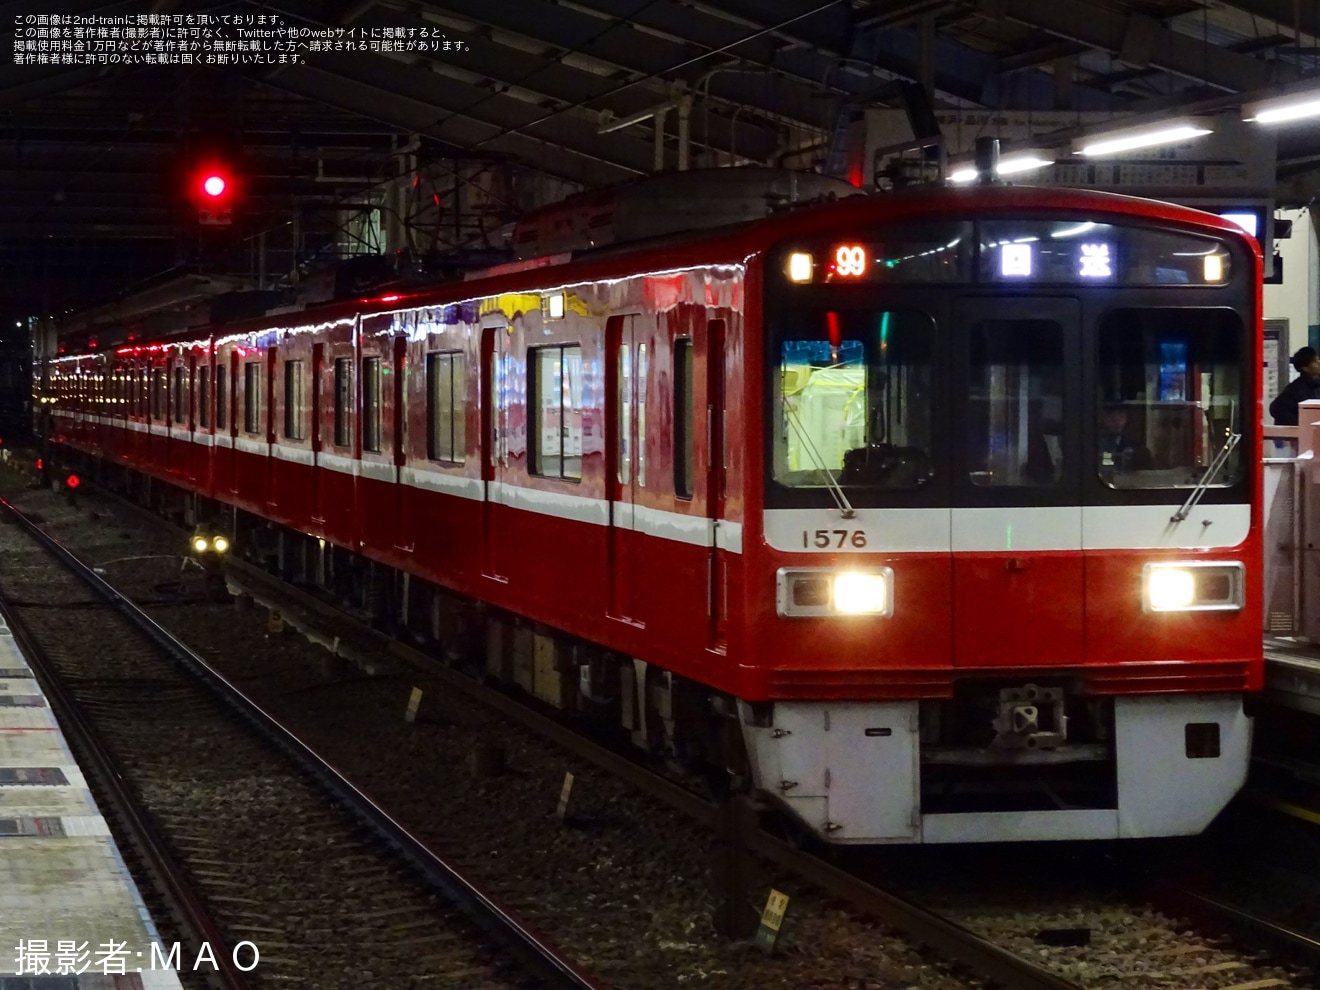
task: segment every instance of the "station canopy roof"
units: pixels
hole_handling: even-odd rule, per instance
[[[751,164],[838,171],[849,120],[868,107],[910,108],[914,91],[942,118],[991,110],[1127,115],[1234,114],[1245,100],[1320,84],[1320,4],[1290,0],[416,0],[126,0],[59,3],[62,14],[240,17],[314,38],[353,40],[353,51],[307,51],[294,61],[240,60],[231,66],[156,64],[140,58],[87,65],[87,58],[19,60],[36,4],[0,2],[0,20],[16,56],[0,69],[0,315],[44,315],[95,303],[148,276],[181,268],[230,275],[240,271],[264,288],[328,252],[410,245],[420,254],[487,249],[523,212],[564,196],[634,179],[664,168]],[[1302,205],[1320,191],[1320,127],[1314,120],[1277,129],[1276,202]],[[240,182],[232,219],[217,230],[199,222],[182,184],[208,155],[224,158]]]

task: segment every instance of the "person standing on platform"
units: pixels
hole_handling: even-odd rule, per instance
[[[1298,407],[1300,402],[1320,399],[1320,356],[1314,348],[1308,346],[1300,349],[1292,356],[1291,361],[1299,376],[1289,384],[1270,405],[1270,412],[1276,426],[1297,426],[1299,415]]]

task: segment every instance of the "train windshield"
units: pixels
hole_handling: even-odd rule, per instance
[[[1026,504],[1066,504],[1078,498],[1078,485],[1116,492],[1234,486],[1243,478],[1243,452],[1228,442],[1243,430],[1244,324],[1230,307],[1095,307],[1087,320],[1076,302],[1004,300],[978,296],[946,308],[943,321],[917,307],[782,309],[772,317],[772,338],[777,360],[771,379],[775,418],[772,464],[774,482],[791,489],[849,488],[898,493],[931,492],[936,480],[949,479],[972,505],[979,499],[1026,499]],[[1093,392],[1089,400],[1076,399],[1084,386]]]
[[[907,490],[921,488],[931,478],[932,372],[931,352],[935,329],[932,317],[920,312],[881,310],[831,310],[782,313],[781,360],[776,385],[780,419],[774,453],[774,478],[789,487],[825,487],[834,483]]]
[[[1096,439],[1097,471],[1103,484],[1116,489],[1188,488],[1206,480],[1207,470],[1232,436],[1243,431],[1240,340],[1241,322],[1231,311],[1215,309],[1111,309],[1099,322],[1096,394]],[[1241,450],[1234,448],[1208,483],[1219,487],[1235,484],[1242,475]]]

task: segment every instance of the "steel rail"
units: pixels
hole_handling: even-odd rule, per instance
[[[256,591],[277,600],[287,619],[297,623],[288,606],[308,618],[351,627],[360,639],[504,715],[508,715],[545,738],[663,802],[712,831],[728,820],[723,809],[625,756],[613,752],[593,740],[462,673],[437,663],[435,659],[359,622],[348,613],[248,563],[231,558],[224,563],[227,571],[249,593]],[[892,893],[876,887],[764,831],[735,811],[737,838],[745,849],[797,874],[987,980],[1011,990],[1081,990],[1079,985],[961,926]]]
[[[318,621],[349,633],[360,645],[392,656],[432,678],[517,721],[557,745],[670,806],[684,816],[715,832],[730,820],[727,810],[503,693],[486,687],[470,676],[438,663],[434,658],[362,623],[348,612],[236,557],[226,557],[223,565],[228,576],[248,594],[258,594],[279,605],[286,619],[297,626],[300,614],[310,627]],[[751,825],[734,809],[732,820],[739,823],[737,840],[749,851],[799,875],[993,983],[1012,990],[1080,990],[1080,986],[920,906],[870,884]],[[108,491],[98,489],[115,501],[158,524],[172,525],[140,506]]]
[[[1173,883],[1158,882],[1143,894],[1165,912],[1194,920],[1198,927],[1219,932],[1236,942],[1266,950],[1272,955],[1308,969],[1313,973],[1320,973],[1320,940],[1259,917],[1232,905]]]
[[[170,851],[167,843],[137,797],[130,791],[119,765],[57,675],[46,654],[6,597],[0,597],[0,612],[73,752],[79,757],[79,765],[126,832],[126,837],[141,855],[159,894],[164,898],[177,924],[198,944],[225,945],[225,937],[188,879],[186,871]],[[247,990],[251,985],[228,953],[211,953],[219,972],[206,973],[208,982],[228,990]],[[25,524],[32,525],[7,502],[0,498],[0,504]]]
[[[448,863],[368,797],[208,663],[87,566],[58,541],[35,525],[8,501],[0,497],[0,505],[46,549],[104,600],[131,621],[143,634],[207,686],[217,697],[288,755],[325,790],[468,915],[479,927],[517,952],[524,963],[552,986],[585,990],[605,990],[602,984],[567,960],[546,937],[535,931],[525,920],[484,891],[456,867]]]

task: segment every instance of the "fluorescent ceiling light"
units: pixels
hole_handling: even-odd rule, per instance
[[[1130,129],[1085,137],[1073,143],[1078,153],[1089,157],[1113,154],[1131,150],[1179,142],[1209,134],[1212,129],[1194,121],[1178,121]]]
[[[1039,168],[1054,164],[1054,160],[1040,157],[1034,154],[1026,154],[1019,157],[1013,157],[1001,159],[996,170],[997,174],[1005,175]]]
[[[1217,214],[1222,218],[1237,225],[1253,237],[1258,237],[1258,215],[1250,212],[1224,212]]]
[[[1007,156],[999,160],[996,167],[996,175],[1007,175],[1032,170],[1053,164],[1055,159],[1043,157],[1036,152],[1025,152]],[[963,183],[974,181],[979,173],[974,165],[959,165],[948,177],[950,182]]]
[[[1096,226],[1095,222],[1087,221],[1061,230],[1053,231],[1050,235],[1051,238],[1066,238],[1080,235],[1088,232]]]
[[[1289,98],[1285,98],[1244,105],[1242,112],[1243,119],[1263,124],[1285,123],[1313,116],[1320,115],[1320,95],[1312,93]]]

